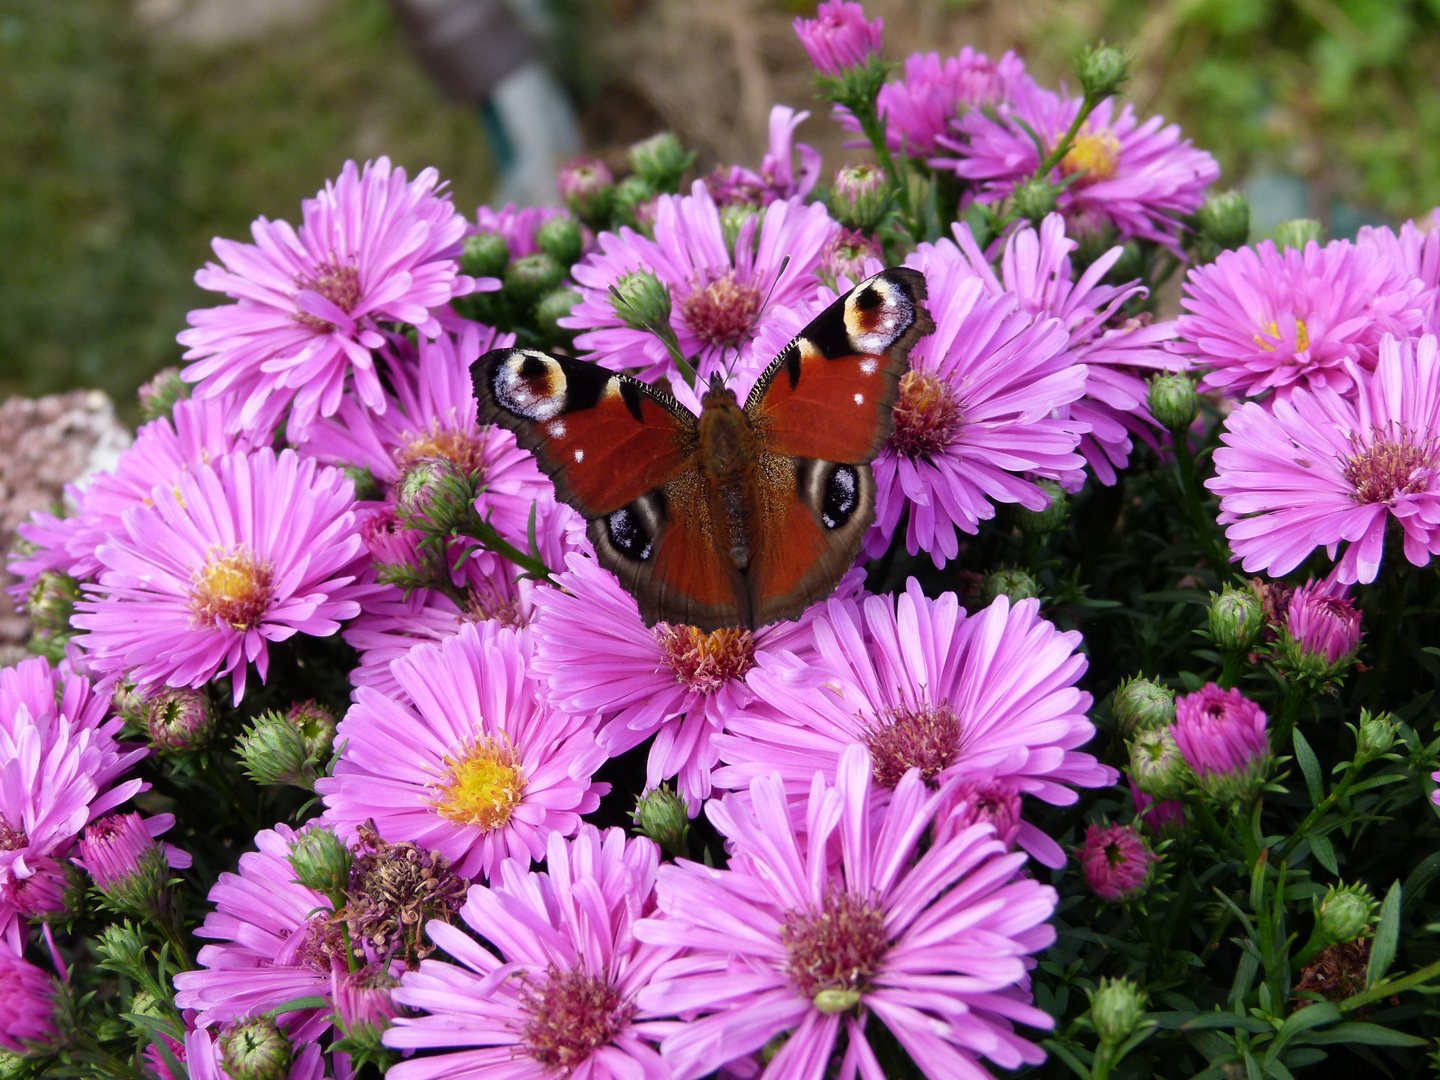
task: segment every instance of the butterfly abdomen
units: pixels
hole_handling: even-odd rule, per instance
[[[718,532],[717,546],[728,555],[736,570],[743,571],[749,566],[754,548],[760,501],[754,475],[759,449],[750,420],[740,408],[733,393],[727,390],[707,392],[698,425],[699,441],[697,460],[701,473],[709,485],[711,526]]]

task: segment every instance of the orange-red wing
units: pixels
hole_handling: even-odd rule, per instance
[[[910,268],[894,268],[867,279],[820,314],[784,349],[757,382],[744,407],[770,454],[856,464],[872,461],[890,433],[892,407],[914,342],[934,329],[934,322],[920,302],[927,296],[923,276]]]
[[[472,370],[481,421],[499,424],[514,432],[521,446],[533,452],[541,468],[555,483],[557,497],[590,519],[610,513],[663,486],[686,466],[696,449],[695,418],[667,396],[638,381],[582,360],[552,356],[535,350],[501,349],[482,355]]]

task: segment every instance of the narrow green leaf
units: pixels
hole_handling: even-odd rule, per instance
[[[1305,779],[1312,806],[1318,806],[1324,799],[1323,775],[1320,764],[1308,742],[1298,728],[1292,732],[1294,754]]]
[[[1267,1062],[1278,1057],[1284,1050],[1289,1040],[1302,1032],[1327,1024],[1343,1020],[1343,1015],[1333,1003],[1328,1001],[1310,1005],[1300,1009],[1287,1018],[1276,1033],[1276,1037],[1267,1049],[1266,1058]]]
[[[1311,848],[1317,860],[1331,875],[1339,876],[1337,857],[1332,844],[1328,837],[1317,833],[1312,833],[1308,837]]]
[[[1043,1047],[1067,1064],[1075,1074],[1085,1080],[1091,1080],[1091,1072],[1070,1050],[1055,1040],[1047,1039],[1042,1042]]]
[[[1376,1024],[1364,1022],[1343,1023],[1324,1031],[1311,1032],[1300,1037],[1303,1041],[1321,1045],[1343,1043],[1398,1047],[1427,1045],[1427,1040]]]
[[[1425,858],[1410,874],[1403,886],[1404,894],[1413,900],[1424,895],[1426,889],[1440,874],[1440,851]]]
[[[1231,1012],[1215,1012],[1201,1015],[1185,1022],[1179,1027],[1183,1031],[1193,1031],[1209,1029],[1241,1029],[1257,1034],[1273,1030],[1265,1022]],[[1242,959],[1242,965],[1246,962]]]
[[[1352,796],[1371,789],[1392,784],[1409,781],[1410,777],[1403,774],[1386,774],[1368,779],[1352,786],[1347,793]]]
[[[1367,989],[1372,988],[1386,974],[1394,959],[1398,942],[1402,901],[1402,886],[1397,880],[1390,888],[1381,907],[1380,918],[1372,945],[1366,980]]]

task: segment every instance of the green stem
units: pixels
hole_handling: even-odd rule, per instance
[[[1210,809],[1203,801],[1198,800],[1190,805],[1206,836],[1217,849],[1229,852],[1232,855],[1248,863],[1245,853],[1232,837],[1228,836],[1223,832]]]
[[[915,235],[915,222],[910,203],[908,184],[888,147],[886,126],[880,121],[874,100],[852,103],[852,111],[861,126],[862,132],[870,143],[877,160],[886,175],[888,183],[895,192],[898,206],[909,230]]]
[[[1349,1012],[1416,986],[1440,975],[1440,961],[1436,961],[1406,976],[1392,980],[1383,980],[1371,989],[1340,1002],[1338,1006],[1342,1012]]]
[[[1206,558],[1211,564],[1221,584],[1230,576],[1229,561],[1222,552],[1215,538],[1211,524],[1203,506],[1203,495],[1198,482],[1193,454],[1190,449],[1187,431],[1172,431],[1172,439],[1178,476],[1192,528]]]
[[[1111,1070],[1115,1064],[1114,1057],[1114,1045],[1102,1041],[1097,1048],[1091,1070],[1092,1080],[1107,1080]]]
[[[525,570],[530,577],[555,585],[551,571],[539,557],[523,552],[503,539],[493,525],[472,515],[473,520],[463,529],[463,535],[474,540],[484,549],[500,555]]]
[[[1277,754],[1283,754],[1289,746],[1294,726],[1304,705],[1309,698],[1305,688],[1297,679],[1287,678],[1284,685],[1281,709],[1272,733],[1272,750]]]
[[[1232,651],[1226,654],[1223,661],[1222,671],[1219,680],[1219,684],[1224,690],[1234,688],[1238,683],[1246,668],[1246,654]]]
[[[1081,107],[1070,127],[1062,138],[1042,161],[1033,176],[1047,178],[1051,170],[1060,163],[1071,148],[1075,139],[1084,123],[1102,99],[1087,96],[1083,99]]]
[[[1296,830],[1285,842],[1275,856],[1276,862],[1285,860],[1314,826],[1348,791],[1353,784],[1363,766],[1363,762],[1357,760],[1351,763],[1342,779],[1322,801],[1309,813]]]

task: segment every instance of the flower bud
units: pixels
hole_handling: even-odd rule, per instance
[[[1314,219],[1300,218],[1281,222],[1274,230],[1274,241],[1276,248],[1282,250],[1292,248],[1303,251],[1310,242],[1320,243],[1323,239],[1323,225]]]
[[[191,386],[180,377],[179,368],[167,367],[140,386],[137,393],[144,421],[148,423],[157,419],[172,416],[174,407],[178,402],[190,398]]]
[[[1129,772],[1137,787],[1152,798],[1163,801],[1181,798],[1187,791],[1193,779],[1190,768],[1186,764],[1173,735],[1168,728],[1151,728],[1136,735],[1130,745]]]
[[[1199,400],[1193,379],[1188,374],[1176,373],[1157,376],[1149,385],[1147,404],[1151,413],[1162,426],[1173,433],[1186,432],[1199,414]]]
[[[0,1048],[22,1058],[43,1056],[59,1049],[67,1039],[65,1033],[69,1026],[64,987],[53,977],[11,950],[7,945],[0,948]]]
[[[79,863],[89,874],[110,907],[122,913],[139,916],[163,914],[168,910],[166,892],[170,871],[164,848],[152,837],[139,813],[109,815],[86,827],[79,843]]]
[[[583,251],[584,240],[579,222],[571,215],[561,213],[542,223],[535,234],[535,241],[541,252],[550,256],[563,266],[568,267],[578,261]]]
[[[237,1022],[220,1036],[219,1043],[223,1067],[232,1080],[284,1080],[288,1077],[292,1062],[292,1047],[274,1019],[261,1015]]]
[[[27,598],[26,611],[36,631],[47,636],[71,634],[70,618],[81,595],[79,581],[63,572],[46,570],[40,573]]]
[[[1356,757],[1369,761],[1381,757],[1389,752],[1394,743],[1398,726],[1394,717],[1387,712],[1372,716],[1367,710],[1361,709],[1361,720],[1356,736]]]
[[[656,196],[656,192],[647,181],[637,174],[632,174],[620,182],[614,190],[613,201],[615,218],[621,223],[628,223],[640,229],[648,235],[654,220],[642,221],[641,207],[647,204]]]
[[[143,721],[151,743],[159,751],[169,753],[183,753],[198,750],[209,744],[216,730],[216,717],[208,695],[201,689],[165,687],[153,693],[143,704]]]
[[[632,145],[627,152],[627,158],[634,174],[638,176],[656,193],[677,193],[683,173],[694,163],[697,155],[694,151],[687,152],[675,134],[667,130]]]
[[[288,785],[313,790],[316,773],[302,734],[288,719],[277,712],[261,713],[237,738],[235,746],[243,768],[253,781],[262,785]]]
[[[1028,573],[1019,569],[1001,569],[986,576],[981,591],[982,598],[987,605],[1003,594],[1013,602],[1040,596],[1038,584]]]
[[[1221,594],[1211,594],[1208,615],[1209,630],[1214,643],[1223,653],[1245,653],[1258,640],[1264,628],[1263,610],[1260,601],[1250,589],[1225,586]]]
[[[577,158],[561,168],[557,181],[559,194],[571,211],[594,229],[607,225],[612,206],[615,186],[613,174],[603,162],[595,158]]]
[[[747,221],[757,218],[760,212],[758,208],[752,204],[743,202],[735,202],[722,207],[719,212],[722,235],[727,250],[733,259],[735,254],[736,246],[739,236]]]
[[[541,297],[557,288],[566,275],[567,268],[549,254],[541,252],[514,260],[505,269],[502,279],[504,292],[519,308],[526,308],[536,303]]]
[[[1176,720],[1172,730],[1181,752],[1205,794],[1218,803],[1232,805],[1248,801],[1264,782],[1271,762],[1266,729],[1267,715],[1237,690],[1223,690],[1213,682],[1196,692],[1179,698],[1176,703]]]
[[[500,277],[510,262],[510,250],[506,238],[499,233],[483,230],[465,237],[460,262],[462,272],[473,277]]]
[[[475,486],[471,479],[452,462],[442,458],[423,458],[414,463],[402,477],[396,489],[396,517],[410,528],[420,530],[434,536],[448,536],[465,526],[474,516]]]
[[[541,333],[553,341],[569,342],[577,331],[560,325],[559,320],[568,317],[573,309],[583,299],[576,289],[566,287],[555,290],[542,298],[536,308],[536,321]]]
[[[1020,792],[1011,784],[1002,780],[965,781],[954,788],[949,796],[943,800],[935,816],[932,846],[938,846],[974,825],[989,824],[995,828],[995,838],[1003,843],[1008,850],[1013,849],[1022,823]]]
[[[1328,944],[1342,944],[1367,935],[1375,920],[1378,905],[1364,884],[1338,887],[1331,886],[1316,908],[1316,935]]]
[[[878,59],[882,45],[883,19],[867,22],[862,4],[843,0],[827,0],[819,5],[814,19],[795,18],[793,26],[811,61],[822,76],[838,79],[850,69],[867,65],[874,59]]]
[[[1062,529],[1068,513],[1066,494],[1059,484],[1050,479],[1041,479],[1035,482],[1043,490],[1050,500],[1049,505],[1042,510],[1035,511],[1022,507],[1016,509],[1016,524],[1022,534],[1029,537],[1041,537]]]
[[[314,826],[295,839],[288,857],[299,883],[330,898],[337,909],[343,906],[342,896],[348,884],[353,859],[350,850],[328,827]]]
[[[83,912],[88,881],[80,868],[63,863],[53,857],[28,854],[24,860],[30,876],[24,878],[12,877],[10,885],[10,898],[21,914],[35,922],[64,922]]]
[[[1095,101],[1101,100],[1114,94],[1129,77],[1128,58],[1117,48],[1102,46],[1086,48],[1079,59],[1078,72],[1082,91],[1085,97]]]
[[[684,796],[663,783],[659,788],[651,789],[639,797],[632,815],[632,820],[640,832],[657,843],[667,852],[676,857],[686,857],[689,826],[688,804]]]
[[[1234,249],[1244,245],[1249,238],[1250,224],[1250,207],[1247,197],[1241,192],[1232,190],[1209,196],[1202,205],[1197,216],[1198,229],[1201,235],[1222,250]]]
[[[1187,823],[1183,802],[1178,800],[1157,801],[1140,790],[1132,777],[1129,781],[1132,796],[1139,819],[1155,836],[1168,838],[1180,835],[1185,831]]]
[[[865,230],[874,228],[884,217],[890,208],[891,196],[884,171],[878,165],[864,163],[842,167],[837,171],[830,198],[832,214],[846,228]]]
[[[1361,615],[1345,592],[1348,588],[1311,580],[1290,595],[1285,608],[1284,625],[1276,655],[1277,666],[1287,674],[1320,682],[1337,678],[1350,666],[1358,649],[1361,635]]]
[[[1047,215],[1055,210],[1060,190],[1045,177],[1033,177],[1015,189],[1012,196],[1015,211],[1019,216],[1037,224]]]
[[[672,304],[670,290],[652,273],[645,270],[637,270],[622,276],[615,284],[619,297],[612,295],[611,303],[617,317],[629,327],[636,330],[658,330],[670,327]]]
[[[375,1054],[382,1050],[381,1036],[401,1010],[392,998],[391,991],[400,984],[381,964],[369,964],[353,972],[331,971],[332,998],[340,1027],[352,1053],[358,1050]]]
[[[844,277],[856,283],[864,277],[866,261],[871,258],[883,259],[883,251],[878,242],[856,230],[841,230],[827,242],[821,251],[818,273],[827,286],[839,291],[839,278]]]
[[[1140,676],[1123,681],[1113,694],[1111,705],[1111,713],[1122,736],[1129,737],[1138,732],[1154,728],[1168,727],[1175,719],[1174,691]]]
[[[337,726],[336,717],[332,711],[311,698],[293,704],[286,717],[300,732],[309,758],[318,763],[324,761],[330,755]]]
[[[1102,978],[1097,987],[1089,993],[1091,1023],[1103,1044],[1117,1045],[1132,1033],[1142,1017],[1147,997],[1132,980],[1125,978]]]
[[[1148,882],[1155,859],[1145,840],[1133,826],[1117,825],[1104,826],[1091,824],[1080,853],[1080,861],[1091,891],[1102,900],[1124,904],[1138,897]]]

